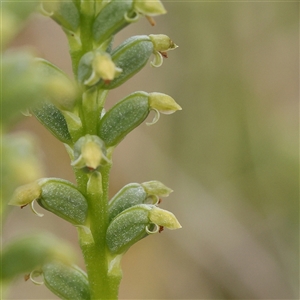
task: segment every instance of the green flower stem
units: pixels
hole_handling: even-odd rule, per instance
[[[80,244],[83,254],[86,266],[90,284],[91,299],[117,299],[119,286],[121,279],[121,272],[110,274],[109,271],[109,263],[111,258],[107,249],[106,242],[106,232],[108,225],[108,187],[111,164],[108,164],[101,168],[101,173],[92,173],[88,175],[79,170],[78,169],[75,173],[78,185],[81,192],[85,194],[88,201],[89,209],[89,218],[91,233],[87,233],[81,228],[78,229],[79,233]],[[109,158],[111,158],[111,153],[109,153]]]
[[[93,49],[92,28],[93,21],[94,17],[95,9],[94,10],[95,3],[91,3],[94,1],[84,1],[81,5],[81,12],[80,19],[81,17],[80,32],[73,32],[64,30],[67,36],[69,45],[69,52],[71,57],[72,63],[72,67],[75,78],[77,78],[79,61],[83,55]]]
[[[118,299],[118,292],[122,274],[120,263],[121,256],[112,256],[107,247],[106,242],[106,232],[109,224],[108,211],[108,198],[109,176],[112,164],[108,162],[100,168],[100,174],[96,171],[87,174],[82,170],[74,168],[78,188],[88,201],[89,211],[88,220],[91,232],[87,232],[83,227],[78,227],[79,240],[85,263],[90,286],[91,300],[97,300]],[[79,61],[84,54],[93,50],[92,26],[95,13],[95,2],[88,0],[83,0],[81,3],[81,13],[80,30],[78,33],[66,32],[69,42],[70,52],[73,70],[75,78],[77,79]],[[97,124],[109,90],[101,90],[95,86],[93,87],[83,87],[82,101],[79,105],[79,114],[82,124],[84,134],[97,135]],[[113,146],[107,150],[107,158],[111,161]],[[102,7],[98,2],[97,8]]]
[[[77,186],[78,190],[84,195],[86,195],[87,191],[87,183],[88,179],[87,174],[86,174],[81,170],[74,168],[73,169],[76,178]]]
[[[99,118],[99,114],[97,106],[97,95],[98,93],[96,88],[92,87],[87,90],[83,93],[82,106],[82,113],[85,131],[86,134],[96,135],[97,131],[97,119]]]
[[[79,235],[82,252],[85,260],[90,286],[91,300],[117,299],[118,295],[118,288],[111,284],[108,274],[106,251],[104,251],[98,243],[94,242],[90,242],[91,238],[88,234],[84,233],[82,229],[79,230],[80,234]]]
[[[81,32],[80,36],[82,44],[82,54],[83,54],[93,49],[93,48],[92,27],[94,18],[94,9],[93,11],[94,3],[90,8],[88,2],[85,2],[85,4],[82,3],[81,25],[80,26]],[[85,7],[85,9],[82,8]]]
[[[104,90],[100,90],[95,87],[91,87],[84,92],[83,96],[82,107],[81,106],[82,112],[82,117],[85,130],[85,134],[97,135],[97,126],[99,118],[105,102],[108,91]]]

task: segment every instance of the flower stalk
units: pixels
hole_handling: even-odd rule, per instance
[[[49,289],[63,299],[118,299],[118,291],[122,276],[121,259],[131,246],[146,236],[162,231],[164,227],[170,229],[182,228],[174,214],[159,208],[160,198],[169,196],[172,190],[160,182],[154,180],[142,183],[127,184],[110,201],[108,191],[113,151],[126,136],[146,119],[152,109],[156,115],[153,125],[158,119],[160,114],[170,114],[182,109],[172,97],[162,93],[138,91],[126,96],[109,110],[105,111],[105,102],[109,91],[125,83],[145,66],[153,54],[155,58],[152,65],[161,66],[165,52],[177,47],[167,35],[133,36],[112,50],[112,38],[123,28],[143,16],[150,18],[167,13],[160,0],[150,2],[145,0],[97,1],[80,0],[82,1],[59,1],[51,3],[42,3],[42,12],[61,26],[68,39],[75,81],[70,80],[64,72],[45,60],[39,60],[40,67],[49,81],[53,76],[51,97],[46,97],[36,106],[31,108],[32,112],[43,125],[59,140],[65,144],[75,174],[77,186],[63,179],[50,178],[39,180],[32,184],[19,188],[10,204],[20,206],[24,206],[35,201],[43,208],[77,227],[79,238],[79,242],[86,265],[86,274],[76,267],[55,261],[44,264],[34,274],[44,274],[45,282]]]

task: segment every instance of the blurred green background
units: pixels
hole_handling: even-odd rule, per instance
[[[184,227],[178,231],[167,231],[143,240],[130,249],[123,259],[124,278],[121,285],[120,299],[299,299],[299,67],[299,2],[191,1],[163,1],[168,11],[167,15],[156,18],[157,25],[152,28],[145,19],[125,29],[115,39],[116,45],[131,35],[157,33],[166,33],[180,46],[176,51],[170,52],[162,67],[155,69],[149,65],[123,86],[110,93],[108,107],[131,92],[138,90],[163,92],[172,96],[184,108],[171,117],[163,115],[156,125],[148,127],[143,124],[126,138],[115,151],[111,182],[111,196],[127,183],[158,179],[174,189],[174,193],[162,202],[162,207],[174,212]],[[71,68],[66,39],[60,29],[52,20],[42,17],[33,17],[26,27],[12,43],[11,47],[29,45],[35,48],[38,55],[56,64],[71,75]],[[47,212],[44,218],[38,218],[28,209],[13,208],[3,229],[4,242],[13,236],[38,229],[51,231],[71,242],[80,255],[75,228]],[[55,176],[75,181],[65,149],[33,118],[25,118],[15,126],[14,131],[28,130],[38,136],[48,177]],[[19,279],[8,299],[58,299],[44,288]]]

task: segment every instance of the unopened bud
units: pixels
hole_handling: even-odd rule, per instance
[[[101,1],[104,2],[108,2],[100,11],[98,15],[96,16],[94,21],[92,30],[94,41],[97,45],[102,45],[105,41],[132,22],[131,18],[132,12],[132,0],[111,0],[109,1]]]
[[[110,251],[115,254],[120,254],[126,252],[133,244],[150,234],[160,232],[162,227],[165,227],[169,229],[175,229],[182,228],[175,216],[170,212],[156,207],[156,206],[148,204],[139,204],[131,207],[118,214],[111,222],[107,230],[106,239],[107,245]]]
[[[131,183],[124,186],[109,202],[109,219],[111,220],[120,213],[126,209],[133,206],[141,204],[152,204],[156,205],[159,204],[159,197],[167,197],[173,191],[167,187],[159,181],[150,181],[141,184],[137,183]]]
[[[111,55],[112,59],[116,66],[122,70],[121,74],[109,83],[104,82],[100,83],[101,88],[106,89],[111,89],[115,88],[119,86],[129,79],[142,69],[146,64],[153,52],[153,44],[149,37],[145,35],[138,36],[134,36],[129,38],[122,43],[115,49],[113,51]]]
[[[61,299],[90,299],[90,293],[89,284],[87,276],[83,270],[76,266],[68,264],[58,261],[50,261],[42,266],[42,270],[45,286]]]
[[[132,206],[145,203],[147,199],[148,196],[141,184],[135,183],[130,183],[123,187],[109,202],[108,213],[109,211],[109,219],[111,220],[120,213],[126,209]]]
[[[41,122],[57,139],[66,144],[72,144],[72,138],[69,131],[67,122],[64,116],[60,110],[53,104],[49,101],[40,102],[36,107],[32,108],[33,113],[40,123]]]
[[[108,227],[106,235],[106,239],[107,245],[110,251],[115,254],[120,254],[125,252],[135,243],[147,235],[146,229],[149,224],[149,220],[148,216],[149,212],[149,209],[147,205],[136,205],[125,210],[116,217],[113,220]]]
[[[102,118],[99,123],[98,130],[98,134],[105,143],[107,147],[115,146],[130,132],[145,120],[149,113],[148,94],[144,92],[136,92],[131,94],[119,102],[110,109]]]
[[[38,182],[41,187],[42,191],[41,195],[37,200],[40,206],[49,211],[55,214],[65,220],[75,225],[81,225],[86,226],[87,224],[88,205],[86,199],[76,187],[75,185],[70,182],[66,180],[55,178],[45,178],[38,181]]]

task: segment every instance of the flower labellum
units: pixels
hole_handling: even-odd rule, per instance
[[[101,164],[107,162],[108,160],[106,156],[106,150],[103,141],[97,136],[88,134],[82,137],[75,143],[74,148],[74,160],[71,165],[77,168],[87,168],[90,170],[94,170],[98,168]]]
[[[116,76],[122,72],[122,69],[116,67],[108,53],[102,52],[104,53],[96,53],[92,65],[96,75],[106,81],[110,81],[116,77]]]
[[[182,228],[182,227],[178,221],[174,214],[166,210],[154,206],[150,211],[149,214],[149,218],[153,223],[159,225],[157,226],[162,226],[167,228],[171,230],[179,229]]]

